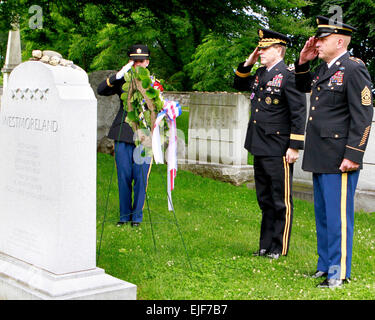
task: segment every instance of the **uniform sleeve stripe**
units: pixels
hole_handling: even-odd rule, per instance
[[[290,137],[291,141],[292,140],[304,141],[304,135],[295,134],[291,134]]]
[[[108,77],[106,81],[108,86],[110,87],[114,87],[115,86],[111,84],[109,80],[109,79]]]
[[[250,76],[250,72],[248,73],[242,73],[237,70],[236,70],[235,74],[240,77],[243,78],[249,77]]]
[[[346,147],[352,149],[356,151],[359,151],[364,153],[366,151],[358,149],[350,146],[346,145]]]
[[[310,72],[310,69],[306,71],[296,72],[295,70],[295,74],[302,74]]]

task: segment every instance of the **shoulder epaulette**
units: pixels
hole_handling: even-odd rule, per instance
[[[349,59],[358,63],[358,64],[363,63],[361,64],[366,64],[360,59],[355,57],[349,57]]]

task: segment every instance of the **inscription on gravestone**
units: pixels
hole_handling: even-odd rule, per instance
[[[3,94],[2,107],[0,114],[0,148],[2,152],[0,159],[0,221],[0,251],[26,262],[57,274],[96,268],[95,261],[96,231],[95,227],[96,183],[96,101],[86,73],[79,69],[68,68],[61,66],[51,66],[35,60],[21,64],[13,70],[7,87]]]

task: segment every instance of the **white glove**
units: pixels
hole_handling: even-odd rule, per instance
[[[116,75],[116,79],[118,80],[122,78],[126,72],[127,73],[130,70],[134,63],[134,61],[131,61],[123,67]]]

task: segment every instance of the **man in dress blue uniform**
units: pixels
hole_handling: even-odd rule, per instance
[[[108,136],[111,139],[115,140],[115,157],[118,177],[118,181],[120,208],[120,219],[118,225],[130,222],[132,226],[139,226],[143,218],[143,210],[150,167],[151,158],[147,157],[143,158],[144,162],[141,164],[137,163],[134,159],[135,146],[134,141],[134,133],[129,124],[125,122],[126,114],[121,97],[119,110],[111,126]],[[129,61],[122,69],[99,84],[97,91],[99,95],[109,96],[116,94],[120,97],[123,91],[122,87],[125,82],[124,78],[124,74],[130,70],[133,65],[135,67],[140,66],[146,68],[149,63],[149,50],[147,46],[139,44],[131,47],[128,53]],[[134,201],[132,201],[132,189],[134,192]],[[134,186],[131,185],[134,180]]]
[[[317,286],[331,288],[340,287],[350,279],[351,269],[354,219],[354,195],[370,131],[373,114],[372,89],[371,79],[364,63],[360,60],[350,56],[347,50],[354,27],[341,23],[335,23],[325,17],[317,16],[318,29],[315,37],[311,37],[306,42],[295,65],[296,81],[297,87],[303,92],[311,92],[311,104],[306,131],[305,149],[302,168],[313,173],[314,203],[316,222],[318,261],[314,278],[326,278]],[[314,72],[310,72],[309,62],[317,57],[323,60]]]
[[[303,149],[306,112],[306,97],[296,89],[293,68],[288,68],[283,60],[289,39],[284,35],[274,31],[262,29],[258,31],[259,37],[259,44],[246,61],[240,64],[237,69],[234,81],[234,87],[239,91],[251,91],[251,116],[248,126],[245,144],[245,148],[254,155],[254,175],[258,203],[262,211],[262,217],[259,246],[259,250],[253,255],[266,256],[277,260],[281,255],[286,256],[289,249],[293,212],[292,186],[293,172],[293,164],[298,159],[299,149]],[[263,66],[258,68],[254,76],[250,75],[251,70],[259,57]]]

